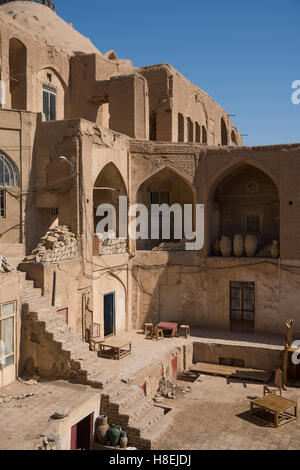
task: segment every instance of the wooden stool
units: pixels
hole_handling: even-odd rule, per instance
[[[152,335],[152,339],[156,339],[157,341],[161,339],[164,339],[164,334],[162,329],[154,329]]]
[[[147,336],[150,331],[150,333],[151,337],[153,334],[153,324],[151,323],[145,323],[144,330],[144,334]]]
[[[179,329],[179,336],[185,336],[187,339],[190,335],[190,326],[188,325],[181,325]]]

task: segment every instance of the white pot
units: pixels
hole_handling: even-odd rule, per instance
[[[249,235],[246,237],[245,244],[245,250],[248,257],[253,257],[256,253],[258,245],[258,240],[256,235]]]
[[[235,234],[234,240],[233,249],[235,257],[243,257],[244,253],[244,241],[242,235],[238,234],[236,236]]]
[[[231,240],[227,237],[225,237],[223,236],[220,243],[220,250],[223,257],[230,257],[232,253],[232,244]]]

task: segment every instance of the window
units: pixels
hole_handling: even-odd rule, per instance
[[[15,164],[7,155],[3,154],[0,153],[0,187],[10,186],[11,187],[15,187],[19,186],[19,181],[18,170]]]
[[[150,118],[150,140],[152,141],[156,141],[157,139],[157,116],[156,114],[152,114]]]
[[[258,215],[245,215],[244,225],[245,227],[245,233],[248,234],[252,234],[259,235],[261,232],[261,217]]]
[[[57,91],[55,87],[47,85],[43,85],[43,112],[45,115],[46,120],[49,121],[56,120],[56,103]]]
[[[6,200],[5,197],[5,189],[0,189],[0,217],[3,218],[6,216],[5,205]]]
[[[170,193],[168,192],[151,192],[151,205],[154,204],[170,204]]]
[[[9,302],[11,303],[2,304],[0,307],[0,368],[5,368],[15,364],[15,324],[16,302]]]
[[[255,316],[255,282],[230,282],[230,307],[231,327],[238,326],[254,326]]]

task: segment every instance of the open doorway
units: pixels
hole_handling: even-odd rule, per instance
[[[115,334],[115,293],[109,293],[104,296],[104,336],[107,337],[111,336]]]
[[[71,428],[71,450],[84,450],[88,451],[92,449],[93,435],[93,431],[94,413],[91,414]]]

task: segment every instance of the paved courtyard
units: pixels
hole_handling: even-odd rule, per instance
[[[276,429],[272,427],[267,427],[261,422],[252,420],[249,415],[249,400],[263,396],[263,386],[259,384],[223,378],[207,376],[202,376],[201,382],[192,385],[192,392],[175,401],[165,400],[164,404],[173,408],[174,418],[174,427],[170,434],[165,437],[161,443],[160,449],[167,450],[300,450],[300,418],[296,421]],[[288,389],[283,396],[300,403],[300,389]]]

